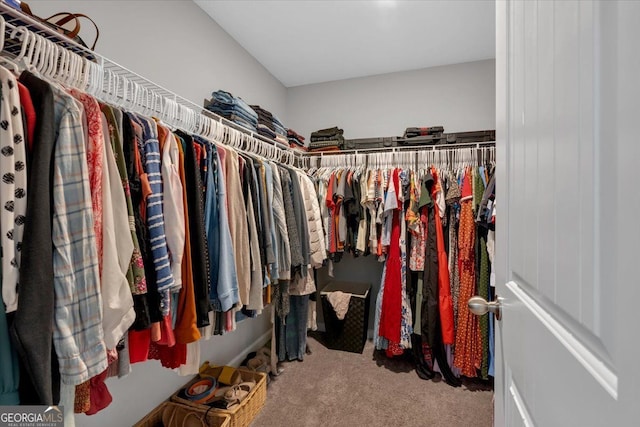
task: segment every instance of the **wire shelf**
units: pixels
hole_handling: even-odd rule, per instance
[[[282,154],[301,163],[302,153],[293,150],[287,145],[265,137],[224,118],[187,99],[182,97],[115,62],[88,49],[30,16],[0,1],[0,14],[5,21],[3,53],[13,57],[19,57],[24,45],[22,40],[26,31],[36,34],[81,57],[96,64],[100,69],[100,83],[103,99],[112,101],[116,103],[129,101],[133,90],[142,91],[142,99],[146,101],[146,105],[131,105],[132,109],[137,109],[158,117],[169,124],[197,133],[196,129],[189,129],[189,124],[198,123],[211,119],[219,125],[227,135],[241,134],[263,144],[268,144],[281,150]],[[168,111],[174,113],[168,116]]]

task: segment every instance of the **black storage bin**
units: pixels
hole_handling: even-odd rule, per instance
[[[369,138],[349,139],[345,139],[344,150],[352,150],[377,148],[396,147],[398,137],[392,136],[394,137],[381,137]]]
[[[321,297],[325,328],[326,343],[328,348],[338,350],[361,353],[367,340],[371,285],[367,283],[332,281],[327,284],[321,292]],[[333,291],[341,291],[352,295],[349,302],[349,308],[343,320],[338,319],[333,308],[325,295]]]

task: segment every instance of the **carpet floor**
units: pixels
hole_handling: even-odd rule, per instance
[[[312,354],[306,356],[303,362],[287,362],[283,364],[284,371],[269,384],[266,404],[250,427],[292,427],[419,426],[469,426],[480,427],[492,425],[492,388],[488,383],[480,381],[464,381],[462,387],[454,388],[441,381],[426,381],[419,378],[413,369],[411,361],[406,358],[388,359],[381,353],[374,350],[372,341],[368,341],[362,354],[331,350],[322,345],[322,334],[314,333],[309,335],[308,341]]]

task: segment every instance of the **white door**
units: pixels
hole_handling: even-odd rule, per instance
[[[495,425],[502,426],[640,426],[640,173],[640,1],[497,1],[497,147],[498,151],[497,212],[497,293],[502,299],[502,320],[496,323]]]

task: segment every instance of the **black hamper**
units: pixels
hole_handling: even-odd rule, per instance
[[[362,353],[367,339],[370,302],[370,295],[371,285],[367,283],[332,281],[327,284],[322,290],[321,295],[322,307],[326,333],[325,334],[327,348],[352,352],[358,353]],[[349,308],[343,320],[338,319],[333,308],[327,299],[326,294],[334,291],[341,291],[352,295],[349,304]]]

